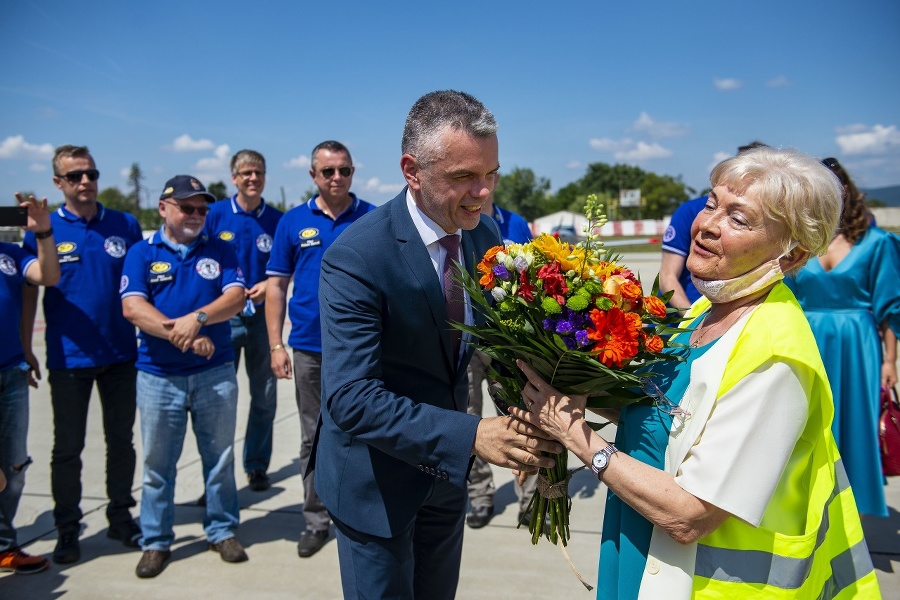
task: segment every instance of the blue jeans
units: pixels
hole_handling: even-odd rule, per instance
[[[32,460],[28,457],[26,445],[29,415],[27,372],[17,367],[0,372],[0,467],[7,479],[7,486],[0,494],[0,553],[17,547],[16,531],[13,522],[25,484],[25,470]]]
[[[136,454],[133,444],[133,431],[135,416],[135,389],[136,369],[132,361],[98,367],[50,370],[48,376],[53,410],[54,440],[51,458],[51,487],[54,500],[54,524],[61,529],[77,528],[82,516],[80,505],[82,494],[81,474],[82,468],[81,454],[85,446],[88,412],[93,387],[96,381],[101,406],[106,447],[106,492],[110,501],[106,509],[107,519],[112,526],[132,521],[130,510],[136,503],[131,493],[136,463]]]
[[[174,539],[173,525],[175,508],[174,499],[177,463],[182,451],[189,413],[201,460],[207,498],[206,514],[203,522],[208,541],[215,544],[232,537],[239,523],[239,506],[234,475],[234,456],[233,452],[237,401],[237,386],[233,363],[229,362],[192,375],[158,376],[139,370],[137,380],[137,403],[139,411],[144,455],[144,469],[140,516],[143,550],[168,550]]]
[[[239,369],[242,348],[246,353],[246,361],[245,366],[249,382],[250,394],[250,405],[243,452],[243,467],[246,474],[256,470],[265,472],[269,467],[273,443],[273,426],[277,405],[277,380],[271,368],[269,345],[265,319],[264,306],[259,306],[255,314],[248,317],[237,315],[230,320],[232,335],[231,339],[235,357],[235,370]]]

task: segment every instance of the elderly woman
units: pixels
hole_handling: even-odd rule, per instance
[[[795,298],[782,281],[784,275],[827,249],[841,214],[841,190],[835,177],[816,160],[796,151],[758,148],[724,161],[712,171],[709,200],[692,225],[692,247],[686,264],[702,297],[688,310],[685,330],[673,338],[685,360],[656,364],[645,388],[656,402],[629,406],[613,417],[618,423],[615,445],[593,431],[584,418],[586,397],[562,395],[520,361],[530,383],[522,393],[529,410],[511,409],[511,413],[544,429],[585,462],[609,488],[600,555],[598,598],[824,598],[879,597],[878,587],[855,506],[830,429],[833,412],[829,384],[811,330]]]

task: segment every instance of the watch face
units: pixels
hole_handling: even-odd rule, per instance
[[[599,471],[604,469],[608,463],[609,458],[606,453],[601,451],[595,454],[592,460],[592,465],[595,471]]]

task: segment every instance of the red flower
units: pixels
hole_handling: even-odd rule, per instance
[[[614,306],[609,311],[591,310],[590,317],[596,329],[587,328],[588,338],[597,342],[593,349],[601,363],[609,367],[614,366],[621,368],[624,362],[635,357],[638,350],[638,339],[639,327],[635,327],[633,316],[637,318],[638,326],[641,319],[632,313],[625,313]]]
[[[558,262],[554,262],[540,267],[537,273],[538,278],[543,281],[543,288],[546,294],[552,297],[561,305],[565,304],[565,299],[564,295],[568,290],[565,276],[559,273],[560,266]]]
[[[534,287],[528,279],[526,270],[520,273],[520,285],[518,290],[516,293],[528,302],[532,302],[534,299]]]

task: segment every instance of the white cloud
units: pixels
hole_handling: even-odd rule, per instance
[[[404,184],[383,184],[378,178],[374,177],[367,180],[364,187],[364,190],[381,193],[396,193],[403,189]]]
[[[202,139],[196,140],[187,134],[183,134],[173,141],[171,149],[175,152],[181,152],[200,151],[213,149],[215,145],[210,139]]]
[[[603,152],[615,152],[627,149],[633,146],[634,142],[630,138],[625,138],[621,140],[615,140],[608,138],[593,138],[589,140],[589,145],[594,149]]]
[[[664,158],[668,157],[672,155],[672,151],[665,148],[657,143],[648,144],[642,141],[638,141],[636,146],[626,151],[621,151],[614,153],[615,158],[622,160],[630,160],[637,161]]]
[[[710,172],[712,171],[714,167],[724,160],[731,157],[733,155],[723,151],[719,151],[714,154],[712,161],[707,167],[707,171]]]
[[[835,139],[842,152],[848,155],[876,155],[892,153],[900,148],[900,132],[895,125],[885,126],[878,124],[870,128],[857,124],[838,129],[838,134]]]
[[[738,89],[743,86],[741,80],[730,78],[726,78],[724,79],[715,79],[714,84],[717,89],[725,91],[729,91]]]
[[[53,155],[53,147],[50,143],[40,144],[33,144],[26,141],[23,135],[17,135],[13,136],[9,136],[0,143],[0,159],[51,159]]]
[[[48,170],[48,168],[46,164],[40,163],[33,163],[29,166],[29,170],[33,171],[34,172],[43,172]]]
[[[217,172],[216,177],[222,176],[219,172],[223,170],[228,171],[230,159],[230,147],[226,144],[221,144],[215,148],[214,156],[199,159],[195,165],[195,169],[202,172],[210,171],[211,172]]]
[[[566,164],[566,168],[569,169],[579,169],[583,167],[584,165],[585,164],[580,161],[576,160],[571,160]]]
[[[131,171],[130,167],[123,167],[119,172],[120,177],[127,180],[130,175]]]
[[[767,81],[766,85],[769,87],[790,87],[791,83],[786,76],[779,76]]]
[[[656,121],[650,117],[647,112],[642,111],[637,120],[633,123],[632,128],[635,131],[641,132],[655,138],[675,137],[684,135],[689,132],[689,126],[673,122]]]
[[[293,158],[292,158],[286,162],[283,166],[289,169],[305,169],[311,165],[310,158],[302,154],[298,156]]]

